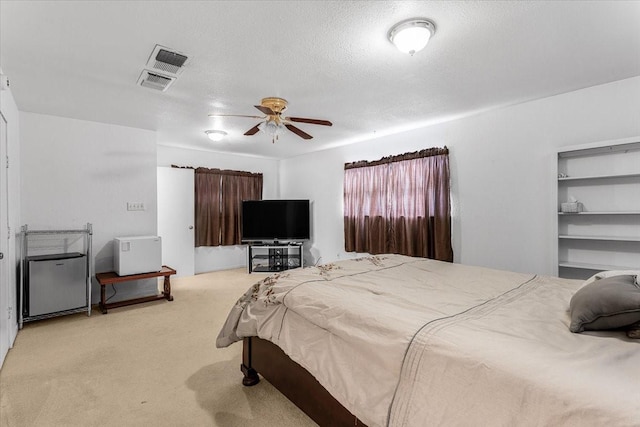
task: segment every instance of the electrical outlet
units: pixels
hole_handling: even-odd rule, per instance
[[[143,202],[127,202],[127,210],[130,211],[143,211],[145,210],[145,206]]]

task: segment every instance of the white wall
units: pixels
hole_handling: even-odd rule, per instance
[[[164,146],[159,146],[157,152],[157,166],[169,166],[173,165],[238,170],[256,173],[263,173],[263,199],[279,198],[278,184],[279,164],[277,160],[246,156],[242,156]],[[195,251],[195,270],[196,274],[204,272],[233,268],[246,267],[247,263],[246,245],[238,245],[236,246],[206,247],[198,247]]]
[[[314,262],[321,256],[321,263],[352,255],[344,252],[342,208],[343,172],[344,163],[359,160],[374,160],[384,156],[446,145],[450,150],[453,221],[452,234],[455,262],[540,274],[554,274],[552,247],[557,243],[552,233],[552,221],[556,206],[551,189],[555,182],[554,170],[555,152],[557,147],[640,135],[640,77],[624,80],[508,107],[419,129],[281,161],[280,174],[280,193],[283,198],[305,197],[314,201],[312,232],[313,236],[305,263]]]
[[[0,286],[7,287],[8,303],[9,330],[2,333],[3,339],[8,332],[9,343],[13,343],[18,331],[17,319],[18,315],[16,291],[18,279],[16,274],[19,263],[17,236],[20,230],[20,171],[19,112],[11,91],[8,89],[0,92],[0,111],[7,121],[7,152],[10,166],[8,172],[7,194],[8,200],[8,221],[10,228],[7,253],[4,266],[8,269],[9,283],[0,283]],[[1,367],[3,360],[0,360]]]
[[[554,150],[560,146],[639,135],[640,77],[625,80],[509,107],[428,127],[282,161],[160,146],[156,148],[154,132],[105,124],[20,112],[22,168],[14,183],[22,179],[22,219],[18,207],[13,210],[13,220],[17,231],[22,223],[32,228],[59,228],[80,227],[90,221],[94,227],[95,268],[97,272],[113,269],[111,240],[118,235],[156,234],[156,166],[178,165],[242,170],[264,173],[264,198],[309,198],[312,202],[312,240],[305,247],[305,265],[354,256],[344,252],[342,210],[343,163],[445,145],[451,149],[453,216],[453,243],[456,262],[551,275],[553,263],[550,249],[555,243],[551,233],[554,204],[551,195]],[[196,273],[247,266],[245,246],[196,249]],[[151,293],[150,285],[121,287],[117,299]],[[127,201],[146,203],[147,211],[126,212]],[[11,155],[18,160],[14,141]],[[20,200],[14,189],[12,200]],[[94,302],[98,290],[94,285]]]
[[[157,231],[156,152],[156,133],[151,131],[32,113],[20,112],[22,180],[21,191],[22,196],[21,221],[31,229],[81,229],[88,223],[93,224],[93,248],[95,273],[113,270],[113,253],[112,242],[114,237],[136,235],[154,235]],[[155,279],[119,284],[114,301],[155,293],[157,284]],[[144,202],[146,211],[127,211],[127,202]],[[98,301],[99,287],[95,282],[92,290],[94,302]]]

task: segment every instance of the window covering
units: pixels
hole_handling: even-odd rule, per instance
[[[451,245],[449,150],[445,147],[428,149],[384,158],[373,162],[361,161],[345,164],[344,195],[344,226],[345,250],[375,254],[392,253],[423,257],[453,262],[453,253]]]

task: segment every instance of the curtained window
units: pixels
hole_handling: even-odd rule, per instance
[[[429,148],[422,151],[384,158],[373,162],[362,161],[345,164],[344,187],[344,230],[346,251],[365,252],[373,254],[392,253],[423,257],[453,262],[451,238],[449,165],[448,148]]]
[[[236,171],[202,168],[195,168],[195,246],[214,246],[237,245],[241,243],[241,209],[243,200],[262,200],[263,174]]]

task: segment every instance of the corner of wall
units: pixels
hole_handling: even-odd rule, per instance
[[[7,123],[7,142],[6,151],[8,163],[7,184],[7,208],[9,229],[6,266],[8,267],[8,282],[0,286],[9,286],[6,291],[8,296],[9,321],[8,340],[11,348],[18,332],[17,319],[18,315],[16,306],[17,270],[19,262],[18,249],[18,236],[20,231],[21,215],[20,207],[21,201],[20,190],[21,186],[20,177],[20,146],[19,123],[19,112],[11,90],[7,88],[3,90],[0,99],[0,112]]]

